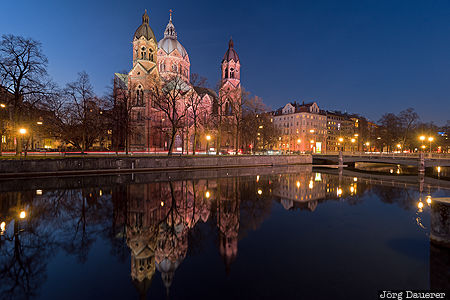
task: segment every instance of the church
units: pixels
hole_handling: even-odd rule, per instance
[[[120,117],[115,127],[113,146],[118,150],[125,149],[138,152],[167,151],[171,144],[173,152],[191,153],[196,152],[229,150],[236,148],[232,123],[232,105],[240,101],[241,94],[240,73],[240,61],[231,38],[225,54],[221,62],[221,79],[217,93],[213,90],[200,85],[196,86],[196,75],[191,76],[190,69],[191,64],[188,53],[179,41],[177,32],[172,20],[172,10],[162,39],[158,41],[149,23],[149,17],[146,10],[142,17],[142,22],[133,35],[132,47],[133,57],[131,70],[126,74],[115,73],[114,82],[114,89],[115,107],[120,109]],[[155,92],[157,82],[171,83],[174,89],[179,89],[178,97],[173,105],[179,117],[176,122],[171,118],[171,114],[155,101]],[[220,134],[216,133],[220,125]]]

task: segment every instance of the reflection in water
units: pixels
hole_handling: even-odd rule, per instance
[[[217,250],[223,261],[225,273],[229,275],[238,254],[238,243],[252,231],[257,230],[270,215],[274,199],[286,210],[306,210],[314,213],[320,204],[329,201],[344,202],[350,205],[363,204],[362,196],[370,193],[376,195],[384,203],[394,203],[404,210],[417,210],[418,192],[405,187],[373,185],[368,179],[308,171],[286,174],[261,175],[255,174],[251,176],[141,183],[127,183],[79,189],[68,189],[48,191],[42,190],[6,192],[0,194],[0,293],[4,299],[39,297],[40,287],[46,282],[46,269],[54,254],[61,251],[76,258],[79,264],[87,263],[90,250],[98,238],[106,239],[109,243],[110,251],[118,261],[125,262],[130,257],[130,277],[141,298],[145,299],[150,292],[153,279],[159,273],[168,297],[178,270],[183,267],[183,262],[194,252],[202,253],[204,245],[205,226],[214,232]],[[432,247],[430,258],[432,285],[434,276],[448,270],[448,253]],[[402,240],[393,240],[390,245],[394,249],[404,249]],[[438,267],[442,264],[433,262],[442,260],[447,262],[447,269]]]

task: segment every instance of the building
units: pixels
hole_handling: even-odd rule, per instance
[[[146,151],[167,149],[171,142],[170,138],[174,125],[163,110],[155,104],[152,92],[159,82],[164,82],[166,87],[175,82],[180,83],[172,89],[180,89],[176,112],[184,116],[177,126],[173,150],[187,152],[194,147],[198,150],[207,148],[206,134],[213,131],[211,124],[230,119],[234,102],[240,101],[240,61],[232,39],[221,63],[221,87],[218,96],[213,90],[202,87],[193,86],[190,81],[190,62],[188,53],[179,41],[177,32],[172,20],[172,12],[170,12],[169,22],[166,27],[163,38],[158,42],[154,33],[149,24],[149,17],[146,11],[142,17],[142,23],[137,29],[133,37],[133,55],[132,68],[128,74],[115,74],[115,85],[116,105],[120,107],[119,100],[127,104],[122,105],[122,120],[127,119],[115,128],[116,138],[114,147],[119,148],[129,144],[129,150]],[[233,136],[231,130],[225,130],[221,138],[221,146],[231,147],[233,143]],[[196,111],[193,107],[192,102],[201,103]],[[194,118],[198,118],[200,122],[195,122]]]
[[[373,149],[376,136],[375,136],[377,125],[374,123],[369,121],[364,117],[354,114],[342,113],[339,111],[326,111],[327,121],[327,129],[328,133],[327,140],[327,147],[328,151],[335,152],[340,150],[349,152],[354,151],[369,151]]]
[[[327,118],[325,114],[321,112],[316,102],[306,103],[301,103],[293,102],[287,104],[273,113],[273,122],[276,128],[278,128],[280,133],[277,149],[282,151],[303,153],[307,152],[318,153],[326,152],[327,142]]]

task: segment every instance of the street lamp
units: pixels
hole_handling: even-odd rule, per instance
[[[434,139],[433,137],[428,137],[428,140],[430,144],[430,154],[432,152],[431,145],[431,144]]]
[[[338,139],[339,143],[342,143],[341,148],[342,151],[344,151],[344,147],[343,143],[344,139],[341,137],[339,138]]]
[[[20,134],[25,135],[27,132],[28,131],[24,128],[20,128],[19,131]]]
[[[6,105],[2,103],[0,105],[1,108],[6,108]]]
[[[209,141],[211,140],[211,136],[210,135],[206,135],[206,141],[207,139],[206,148],[206,154],[209,154]]]
[[[356,140],[355,138],[352,138],[351,141],[352,144],[354,144]],[[354,145],[352,145],[352,152],[354,152]]]

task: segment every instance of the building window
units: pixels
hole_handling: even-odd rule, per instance
[[[144,99],[144,93],[142,89],[142,85],[141,87],[140,85],[136,91],[136,105],[141,106],[143,105]]]
[[[149,60],[153,61],[153,53],[151,49],[149,49]]]
[[[230,78],[234,78],[234,70],[232,67],[230,70]]]
[[[145,52],[146,48],[144,47],[142,47],[141,50],[141,59],[146,59],[146,50]]]

